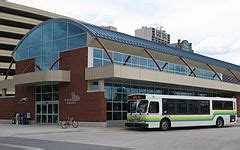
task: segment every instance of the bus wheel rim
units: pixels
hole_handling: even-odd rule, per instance
[[[218,122],[218,126],[222,126],[222,122],[219,118]]]
[[[165,129],[169,128],[168,127],[168,123],[167,122],[163,122],[162,124],[162,128]]]

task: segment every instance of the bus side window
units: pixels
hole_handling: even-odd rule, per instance
[[[157,102],[150,102],[149,109],[149,111],[147,112],[152,113],[159,113],[159,103]]]
[[[171,115],[176,114],[175,111],[176,111],[175,104],[174,102],[168,102],[166,103],[167,102],[163,103],[163,114],[166,115]]]
[[[233,108],[233,102],[231,101],[217,101],[213,100],[212,104],[213,102],[213,110],[232,110]]]

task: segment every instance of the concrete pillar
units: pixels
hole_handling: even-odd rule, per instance
[[[87,81],[87,91],[93,90],[91,88],[92,82],[93,81]]]
[[[236,95],[237,101],[237,114],[239,118],[240,116],[240,94],[238,94]]]
[[[7,90],[8,89],[2,89],[2,96],[6,96]]]
[[[104,80],[99,80],[98,83],[98,87],[100,91],[104,91]]]

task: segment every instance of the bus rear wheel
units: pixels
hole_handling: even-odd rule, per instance
[[[164,131],[169,130],[171,126],[170,121],[166,119],[163,119],[160,124],[160,129]]]
[[[218,127],[219,128],[224,126],[224,121],[220,116],[218,119],[217,117],[216,123],[216,127]]]

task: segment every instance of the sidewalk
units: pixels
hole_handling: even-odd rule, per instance
[[[93,130],[97,132],[98,131],[103,131],[115,129],[116,128],[106,127],[101,127],[81,126],[81,124],[78,128],[74,128],[71,126],[66,129],[63,129],[57,124],[52,125],[52,124],[45,125],[41,124],[20,125],[8,124],[1,124],[0,122],[0,137],[12,136],[23,135],[27,135],[42,134],[57,133],[76,132],[88,132],[89,130],[93,131]],[[240,119],[239,117],[237,123],[235,126],[240,126]],[[120,129],[119,127],[118,129]]]
[[[70,127],[66,129],[62,129],[60,126],[56,125],[42,125],[36,124],[26,125],[22,125],[4,124],[0,124],[0,129],[1,129],[0,133],[0,137],[9,136],[29,134],[39,134],[56,133],[73,132],[79,132],[81,130],[85,130],[83,129],[88,127],[80,127],[76,128]]]

